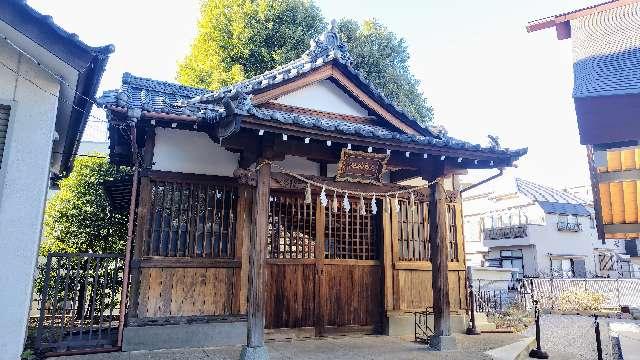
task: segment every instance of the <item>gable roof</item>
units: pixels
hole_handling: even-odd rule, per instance
[[[138,109],[150,116],[155,113],[183,116],[213,124],[228,116],[241,115],[247,117],[245,123],[257,120],[263,122],[252,126],[274,126],[280,128],[290,126],[307,131],[315,130],[353,136],[369,141],[390,141],[403,147],[410,146],[427,147],[442,153],[458,150],[473,152],[473,159],[489,160],[481,166],[495,167],[493,159],[499,160],[502,166],[508,166],[527,152],[527,148],[514,150],[500,148],[496,143],[485,147],[453,138],[437,127],[423,128],[413,119],[390,101],[358,72],[353,66],[345,44],[340,41],[334,25],[311,43],[311,47],[298,59],[265,73],[215,91],[191,87],[124,74],[121,89],[105,92],[98,100],[100,105],[112,111]],[[295,80],[318,81],[334,75],[342,84],[348,81],[358,87],[352,91],[362,92],[381,107],[380,112],[388,112],[414,131],[406,132],[366,123],[360,123],[313,114],[302,114],[261,106],[261,101],[271,100],[266,94],[273,89],[290,84]]]
[[[238,91],[248,94],[261,94],[310,73],[319,68],[330,64],[341,72],[346,78],[352,82],[369,97],[392,115],[400,120],[418,134],[426,136],[434,136],[434,132],[422,126],[402,109],[396,105],[389,99],[357,70],[353,66],[353,59],[348,52],[347,45],[341,41],[335,26],[335,21],[332,21],[330,27],[318,37],[311,41],[310,47],[301,57],[267,72],[199,97],[193,101],[202,102],[215,102],[220,101],[225,97]]]
[[[581,200],[572,194],[565,191],[559,190],[531,182],[520,178],[515,179],[517,191],[531,200],[539,204],[546,213],[551,214],[563,214],[584,216],[588,216],[590,213]]]
[[[370,139],[385,140],[390,139],[405,143],[417,145],[431,145],[444,148],[448,148],[480,152],[482,154],[506,157],[514,161],[527,153],[527,149],[504,149],[493,146],[485,146],[474,144],[451,137],[444,133],[437,136],[431,136],[413,135],[395,131],[379,126],[317,116],[292,113],[280,110],[254,106],[250,98],[240,91],[228,93],[226,98],[232,100],[234,113],[242,115],[251,115],[257,118],[282,125],[291,124],[305,128],[336,132]],[[139,109],[148,113],[154,113],[183,116],[198,118],[206,121],[215,122],[227,115],[227,111],[222,103],[223,98],[217,103],[203,105],[193,100],[211,94],[209,90],[133,76],[126,72],[123,76],[121,89],[117,90],[105,91],[96,103],[106,108]],[[184,105],[191,102],[189,106]]]

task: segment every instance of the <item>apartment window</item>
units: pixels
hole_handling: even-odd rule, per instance
[[[509,268],[517,270],[516,278],[522,278],[524,274],[523,258],[523,254],[521,249],[516,249],[512,250],[500,250],[500,267],[505,268]]]
[[[575,215],[570,216],[568,215],[558,215],[557,229],[560,231],[578,232],[582,230],[581,225],[579,221],[579,217]]]
[[[568,224],[568,215],[558,215],[558,224],[564,225]]]
[[[576,277],[581,278],[586,277],[585,259],[577,258],[551,258],[551,269],[553,277],[566,278],[572,278]]]
[[[7,105],[0,104],[0,169],[2,166],[3,153],[6,140],[6,136],[8,127],[9,118],[11,107]]]

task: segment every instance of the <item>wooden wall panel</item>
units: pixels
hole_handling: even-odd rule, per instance
[[[378,265],[345,265],[325,264],[324,273],[326,288],[326,295],[323,310],[327,326],[336,327],[350,326],[354,325],[379,327],[382,323],[383,305],[383,290],[382,267]]]
[[[433,295],[431,281],[431,270],[395,270],[399,273],[397,277],[399,284],[398,289],[399,293],[397,297],[399,302],[399,310],[422,310],[433,306]],[[465,271],[449,270],[448,274],[449,278],[449,298],[452,312],[467,309],[466,296]]]
[[[399,291],[400,309],[405,310],[414,310],[423,309],[433,306],[433,293],[431,279],[431,271],[419,270],[399,270],[399,274],[398,278],[400,282]]]
[[[265,289],[265,327],[269,329],[306,327],[313,327],[315,315],[314,295],[315,285],[315,264],[266,264]]]
[[[138,313],[139,318],[150,317],[185,316],[200,315],[229,315],[233,314],[232,308],[235,292],[235,272],[240,270],[235,268],[142,268]]]

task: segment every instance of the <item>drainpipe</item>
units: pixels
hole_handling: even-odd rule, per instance
[[[503,175],[504,171],[504,168],[498,168],[498,173],[491,176],[485,179],[471,185],[465,188],[460,191],[460,194],[467,191],[486,183],[487,183]]]

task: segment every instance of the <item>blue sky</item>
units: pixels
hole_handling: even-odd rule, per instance
[[[589,183],[584,146],[579,145],[576,121],[571,95],[572,81],[571,40],[557,41],[553,29],[527,35],[525,28],[527,21],[599,3],[593,0],[483,0],[369,1],[316,0],[327,19],[347,17],[359,20],[376,18],[406,40],[411,54],[411,68],[422,83],[422,88],[431,105],[435,108],[436,122],[445,126],[450,135],[483,144],[487,143],[487,133],[499,136],[504,147],[529,147],[529,154],[518,163],[519,168],[508,170],[511,174],[556,187],[582,185]],[[100,91],[118,87],[123,72],[170,81],[175,79],[176,63],[184,57],[195,34],[199,8],[199,0],[165,1],[139,0],[112,0],[108,2],[93,0],[28,0],[29,4],[44,13],[52,15],[55,21],[70,31],[78,33],[82,39],[92,45],[115,44],[116,48],[103,79]],[[86,139],[97,139],[104,136],[104,129],[94,124],[87,130]],[[471,174],[469,178],[486,177],[486,173]]]

